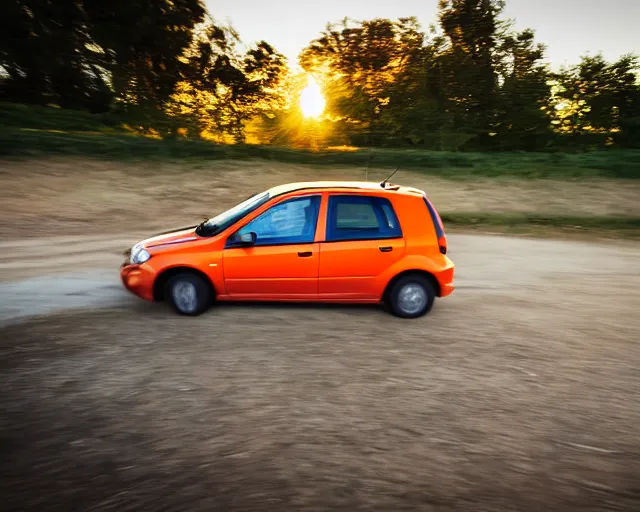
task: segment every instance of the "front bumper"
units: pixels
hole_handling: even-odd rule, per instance
[[[143,264],[141,265],[123,265],[120,270],[120,276],[124,287],[130,292],[145,300],[150,301],[154,301],[153,287],[155,278],[155,274]]]

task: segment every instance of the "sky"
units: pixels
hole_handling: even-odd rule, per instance
[[[328,22],[339,21],[346,16],[359,20],[381,17],[395,19],[400,17],[417,16],[425,30],[436,21],[438,0],[205,0],[211,14],[217,21],[231,23],[245,43],[250,44],[264,39],[290,59],[292,66],[296,63],[299,52],[324,29]],[[581,55],[602,53],[608,60],[614,60],[626,53],[640,53],[640,0],[506,0],[505,17],[515,19],[516,29],[531,28],[535,30],[537,41],[547,44],[547,59],[553,68],[577,63]]]

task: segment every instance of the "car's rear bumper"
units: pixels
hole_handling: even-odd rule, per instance
[[[440,289],[440,297],[445,297],[452,294],[455,288],[455,287],[452,281],[451,283],[441,284]]]
[[[120,276],[124,287],[130,292],[145,300],[152,301],[154,300],[153,288],[154,278],[154,273],[152,272],[143,265],[127,265],[120,268]]]
[[[455,266],[449,258],[445,256],[445,259],[447,263],[446,267],[436,274],[440,290],[439,297],[445,297],[451,295],[455,289],[454,280]]]

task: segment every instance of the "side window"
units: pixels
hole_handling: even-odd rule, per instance
[[[242,228],[238,233],[242,234],[254,232],[258,235],[256,245],[272,245],[310,243],[314,241],[321,196],[317,195],[286,200],[272,207]]]
[[[327,222],[327,241],[381,239],[402,237],[402,232],[396,214],[390,201],[385,198],[365,196],[339,195],[329,197],[329,208]]]

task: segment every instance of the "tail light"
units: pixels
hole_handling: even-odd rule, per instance
[[[441,254],[446,255],[447,253],[447,240],[445,235],[442,236],[438,238],[438,242],[439,250]]]

